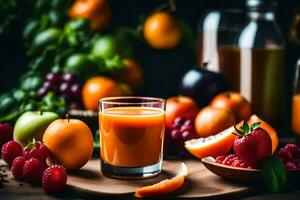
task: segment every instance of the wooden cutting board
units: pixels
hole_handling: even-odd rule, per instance
[[[152,178],[141,180],[122,180],[105,177],[100,171],[100,163],[99,159],[92,159],[82,169],[72,174],[69,174],[67,184],[81,191],[88,192],[97,193],[100,195],[121,195],[133,193],[138,187],[154,184],[164,179],[174,177],[180,165],[180,161],[163,161],[163,170],[161,174]],[[240,183],[227,181],[213,174],[205,168],[201,162],[197,160],[187,160],[183,162],[188,166],[189,174],[185,182],[184,186],[175,193],[171,194],[174,196],[188,198],[200,198],[230,196],[245,194],[250,194],[255,191],[253,186],[249,183]]]

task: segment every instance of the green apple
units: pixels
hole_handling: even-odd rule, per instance
[[[53,112],[27,111],[20,116],[15,123],[13,135],[15,140],[19,142],[23,145],[26,146],[34,138],[37,140],[42,140],[43,135],[46,129],[51,122],[59,118],[59,115]]]

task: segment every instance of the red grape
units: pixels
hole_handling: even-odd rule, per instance
[[[184,133],[183,131],[181,135],[183,142],[184,142],[188,140],[195,139],[195,136],[192,132],[188,131],[184,131]]]
[[[62,79],[61,74],[59,73],[48,73],[46,76],[46,80],[51,82],[52,83],[56,85],[59,85],[61,83]]]
[[[193,121],[191,120],[186,120],[183,124],[182,126],[188,126],[193,127]]]
[[[175,118],[175,120],[173,122],[173,127],[176,128],[180,128],[183,124],[185,120],[183,118],[179,117]]]
[[[72,85],[70,89],[73,96],[77,96],[80,97],[81,93],[81,85],[78,83],[76,83]]]
[[[67,83],[62,83],[59,88],[59,90],[60,94],[64,95],[66,97],[70,97],[71,93],[71,88],[69,84]]]
[[[171,131],[171,135],[170,135],[172,140],[175,141],[179,141],[181,138],[181,132],[177,129],[175,129]]]
[[[64,82],[71,84],[75,83],[77,80],[77,76],[75,74],[69,73],[65,73],[67,74],[64,74],[62,78]]]
[[[37,97],[41,98],[46,95],[49,91],[47,88],[43,87],[41,87],[37,92]]]
[[[185,131],[194,132],[194,127],[191,125],[187,125],[189,126],[181,126],[180,131],[183,132]]]

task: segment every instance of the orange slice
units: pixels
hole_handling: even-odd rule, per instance
[[[278,145],[279,139],[278,141],[278,136],[276,132],[273,128],[272,126],[271,126],[266,122],[261,119],[256,115],[253,115],[249,118],[248,123],[251,124],[257,122],[261,122],[260,127],[266,130],[271,138],[272,142],[272,152],[273,154],[276,149]]]
[[[231,126],[231,127],[215,135],[206,137],[204,138],[200,138],[189,140],[185,142],[185,148],[192,154],[198,158],[202,158],[210,156],[215,157],[222,155],[227,155],[232,147],[234,141],[236,137],[234,134],[232,134],[235,130],[233,126]],[[240,123],[236,126],[238,127],[242,124]]]
[[[180,188],[183,185],[185,178],[188,174],[188,170],[185,164],[183,163],[182,162],[179,170],[176,176],[170,179],[167,179],[153,185],[147,186],[137,189],[135,193],[135,197],[156,197],[165,195],[173,192]]]

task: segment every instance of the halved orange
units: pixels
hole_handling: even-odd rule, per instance
[[[182,162],[178,172],[176,176],[170,179],[167,179],[153,185],[147,186],[137,189],[135,193],[135,197],[156,197],[165,195],[175,191],[181,187],[183,185],[185,178],[188,174],[188,170],[185,164],[183,163]]]
[[[276,132],[273,128],[272,126],[271,126],[266,122],[261,119],[256,115],[253,115],[249,118],[248,123],[249,124],[251,124],[257,122],[261,122],[260,127],[266,130],[271,138],[272,142],[272,152],[273,154],[276,149],[278,145],[279,140],[278,139],[277,133]]]
[[[215,157],[222,155],[227,155],[232,147],[235,139],[236,137],[233,133],[235,130],[233,126],[229,127],[231,128],[226,129],[219,133],[215,135],[209,136],[204,138],[200,138],[189,140],[185,142],[185,148],[192,154],[198,158],[202,158],[210,156]],[[237,126],[237,127],[242,126],[240,122]]]

